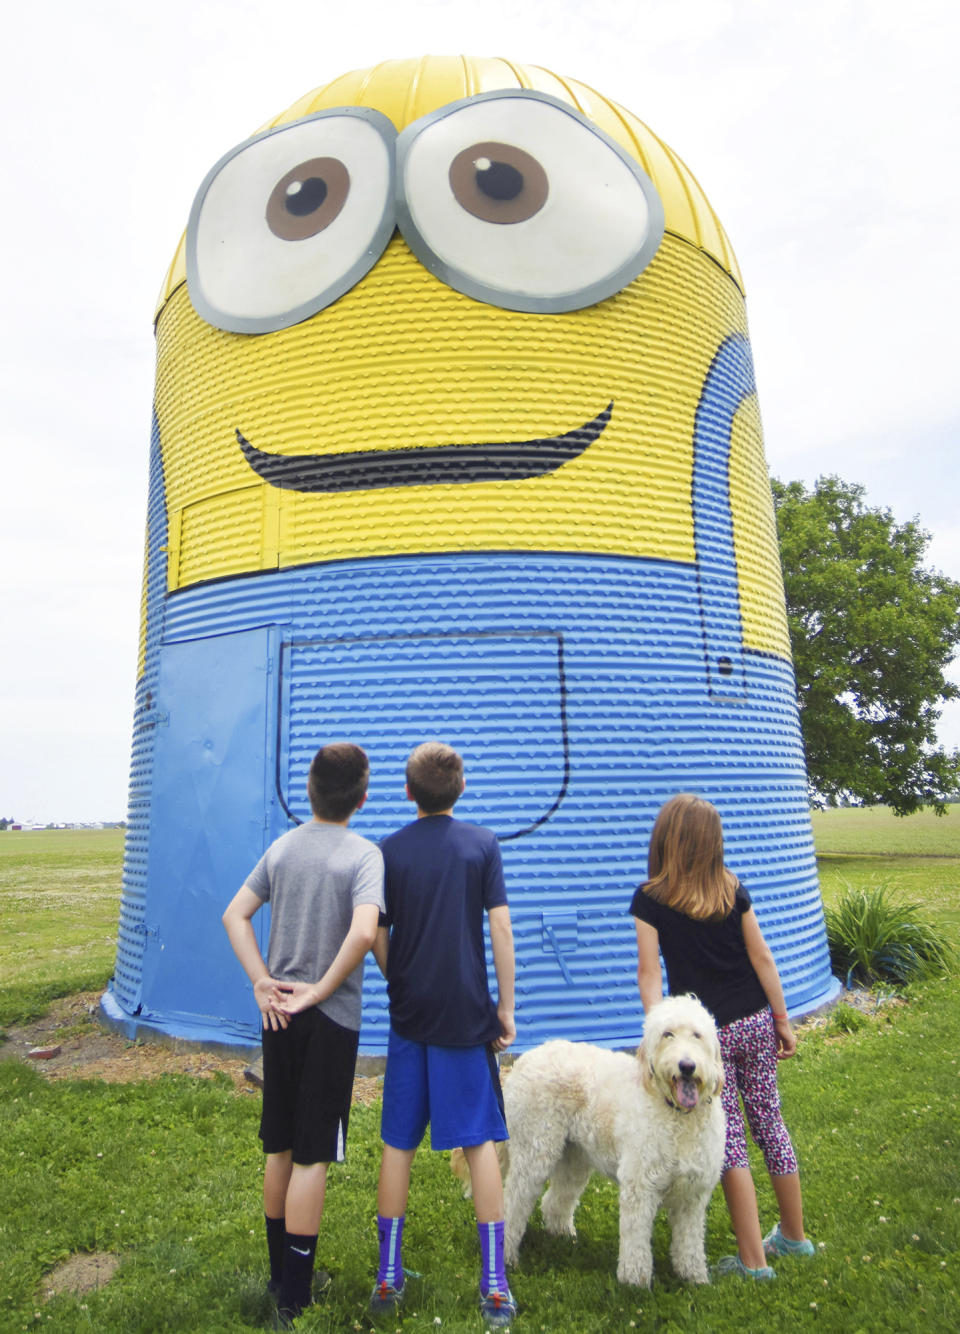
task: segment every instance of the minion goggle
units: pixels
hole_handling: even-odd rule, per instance
[[[655,188],[638,163],[580,112],[555,97],[527,90],[504,90],[455,101],[415,121],[398,134],[389,118],[372,108],[331,108],[254,136],[225,155],[207,175],[193,203],[186,238],[187,285],[192,304],[204,321],[225,331],[259,335],[300,323],[342,297],[374,267],[397,228],[419,261],[446,285],[482,303],[522,312],[562,312],[586,308],[624,288],[650,263],[664,233],[664,209]]]

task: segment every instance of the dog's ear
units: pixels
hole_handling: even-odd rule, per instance
[[[652,1064],[647,1053],[647,1039],[646,1034],[635,1055],[639,1065],[642,1086],[647,1093],[654,1092],[654,1083],[652,1069]]]

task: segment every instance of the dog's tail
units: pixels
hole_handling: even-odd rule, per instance
[[[472,1193],[469,1167],[462,1148],[454,1148],[451,1153],[450,1164],[451,1170],[462,1182],[464,1198],[471,1198]],[[505,1181],[509,1168],[509,1141],[497,1141],[495,1145],[502,1178]]]

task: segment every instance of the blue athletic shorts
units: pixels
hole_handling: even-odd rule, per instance
[[[385,1144],[405,1151],[419,1146],[429,1122],[431,1129],[431,1142],[433,1149],[449,1149],[508,1139],[497,1063],[491,1048],[482,1046],[460,1048],[433,1046],[405,1039],[390,1029],[381,1121],[381,1136]]]

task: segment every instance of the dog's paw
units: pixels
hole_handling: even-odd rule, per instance
[[[683,1271],[677,1270],[677,1276],[685,1282],[697,1284],[709,1284],[710,1280],[709,1273],[705,1265],[703,1269],[697,1268],[691,1269],[687,1269]]]
[[[544,1216],[543,1221],[545,1230],[552,1236],[564,1236],[575,1240],[577,1236],[576,1228],[572,1222],[568,1220],[563,1220],[549,1219]]]
[[[623,1284],[648,1288],[652,1287],[652,1270],[633,1265],[625,1265],[621,1262],[618,1266],[617,1276],[619,1282]]]

